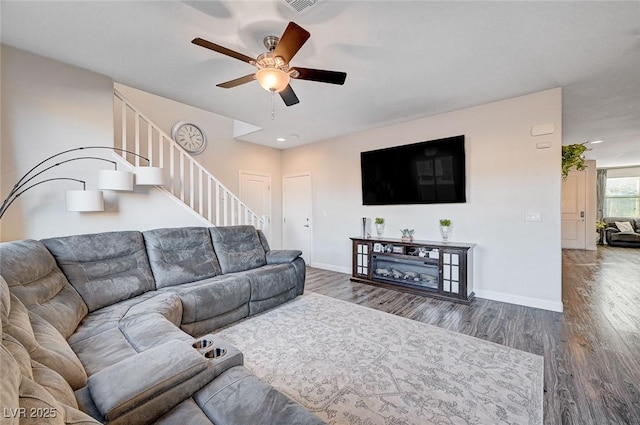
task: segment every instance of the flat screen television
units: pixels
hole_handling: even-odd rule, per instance
[[[437,203],[466,203],[465,166],[465,136],[461,135],[442,139],[365,152],[361,152],[362,197],[364,205],[432,204]]]

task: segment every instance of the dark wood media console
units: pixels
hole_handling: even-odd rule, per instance
[[[350,280],[462,303],[469,304],[474,297],[472,279],[472,252],[475,244],[455,243],[446,243],[430,241],[419,241],[405,242],[400,239],[384,238],[366,238],[352,237],[352,276]]]

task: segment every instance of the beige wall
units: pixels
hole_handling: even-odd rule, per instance
[[[351,261],[349,236],[359,235],[361,217],[384,217],[386,222],[385,236],[399,237],[399,228],[416,228],[416,239],[439,240],[438,219],[447,217],[453,221],[453,240],[478,244],[475,250],[474,282],[476,294],[481,297],[561,311],[560,174],[562,129],[561,90],[556,89],[373,130],[283,151],[283,175],[311,171],[313,204],[313,255],[311,263],[320,267],[349,272]],[[466,138],[467,174],[467,204],[453,204],[392,206],[362,206],[359,152],[387,147],[463,134]],[[553,122],[557,131],[552,135],[531,137],[531,126]],[[541,223],[524,221],[525,212],[540,212],[542,217]],[[536,142],[551,141],[551,148],[537,150]]]

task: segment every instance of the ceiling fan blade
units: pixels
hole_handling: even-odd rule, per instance
[[[343,85],[346,79],[347,74],[343,72],[332,71],[304,68],[295,67],[290,69],[298,72],[298,76],[292,78],[334,84]]]
[[[217,52],[234,58],[248,63],[255,61],[255,59],[240,53],[208,41],[201,38],[196,38],[192,40],[192,43],[200,46]]]
[[[285,63],[289,63],[290,61],[298,51],[310,37],[310,33],[293,22],[289,22],[289,23],[277,45],[274,52],[275,56],[279,56],[282,57]]]
[[[232,80],[223,83],[217,84],[217,87],[226,88],[231,88],[253,81],[255,78],[255,74],[251,74]]]
[[[286,105],[287,106],[291,106],[296,104],[300,102],[298,98],[293,90],[290,85],[287,85],[287,87],[279,93],[281,97]]]

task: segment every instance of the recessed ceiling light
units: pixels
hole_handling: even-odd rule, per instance
[[[590,142],[592,144],[596,144],[603,143],[603,141],[601,140],[598,140]]]
[[[280,137],[275,140],[278,142],[284,142],[287,140],[284,138]]]

